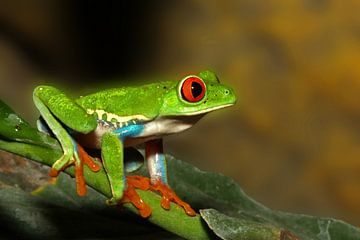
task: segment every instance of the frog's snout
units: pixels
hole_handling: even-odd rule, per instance
[[[232,88],[225,86],[224,87],[222,91],[222,94],[225,99],[227,99],[229,103],[233,103],[233,104],[235,103],[237,99],[234,91]]]
[[[229,95],[230,92],[227,88],[225,91],[224,89],[224,94],[227,95]]]
[[[210,85],[208,89],[208,92],[207,97],[204,101],[208,104],[211,105],[211,104],[219,106],[226,105],[231,105],[235,104],[236,100],[237,100],[235,92],[232,88],[226,85],[220,84],[216,85]]]

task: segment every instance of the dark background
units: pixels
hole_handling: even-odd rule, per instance
[[[280,1],[245,0],[211,1],[206,0],[180,1],[59,1],[30,0],[26,1],[1,1],[0,6],[0,97],[32,123],[38,114],[32,103],[32,89],[37,85],[45,83],[59,86],[71,95],[76,96],[110,85],[122,85],[124,79],[154,79],[167,77],[174,79],[209,68],[217,72],[222,82],[233,86],[240,100],[236,106],[210,114],[189,131],[165,138],[166,151],[205,170],[221,172],[237,180],[248,194],[269,207],[280,210],[341,218],[355,224],[360,225],[360,28],[359,1],[306,0]]]

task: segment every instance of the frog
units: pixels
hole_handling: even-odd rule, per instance
[[[168,135],[182,132],[190,128],[206,114],[213,111],[234,105],[237,100],[234,90],[230,87],[221,83],[214,71],[206,70],[198,73],[187,75],[179,80],[170,80],[131,86],[123,86],[103,90],[73,99],[67,96],[64,92],[53,86],[43,85],[37,86],[33,92],[33,101],[40,113],[41,123],[37,125],[39,129],[46,127],[60,143],[63,153],[61,157],[53,163],[49,175],[55,177],[62,171],[71,166],[75,166],[75,177],[77,192],[80,196],[86,195],[86,180],[83,173],[84,164],[96,173],[102,166],[106,173],[111,190],[111,197],[107,200],[108,204],[112,205],[130,202],[137,208],[141,216],[146,217],[151,216],[151,208],[140,198],[135,189],[150,190],[161,194],[161,206],[165,209],[170,209],[170,203],[172,202],[182,207],[188,216],[196,216],[195,212],[190,205],[179,198],[169,185],[165,153],[163,149],[163,138]],[[126,176],[127,168],[137,169],[139,167],[129,164],[124,167],[124,150],[135,146],[144,146],[149,177],[135,176]],[[88,154],[85,148],[97,149],[101,152],[100,163]]]

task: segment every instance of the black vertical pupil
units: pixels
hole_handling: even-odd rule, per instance
[[[191,87],[191,91],[194,98],[198,97],[200,94],[201,96],[201,94],[203,90],[201,84],[200,84],[197,82],[192,82]]]

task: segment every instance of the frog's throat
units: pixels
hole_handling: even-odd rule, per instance
[[[197,115],[181,116],[171,116],[159,117],[152,121],[144,124],[144,130],[141,136],[162,136],[171,134],[181,132],[191,127],[205,115],[203,114],[195,114]]]
[[[162,138],[162,137],[187,130],[191,127],[205,115],[203,114],[199,114],[191,116],[168,116],[155,118],[154,120],[144,123],[143,124],[144,127],[142,132],[138,136],[134,137],[127,138],[125,142],[125,146],[135,146],[146,142],[150,140]]]
[[[149,123],[148,124],[148,128],[145,124],[145,128],[144,132],[148,129],[154,128],[153,132],[154,134],[156,128],[160,133],[164,135],[176,133],[181,132],[189,128],[195,124],[198,121],[206,114],[212,111],[220,109],[234,105],[234,103],[230,103],[232,104],[228,104],[205,109],[203,110],[193,112],[183,113],[181,115],[177,116],[167,116],[159,117]]]

